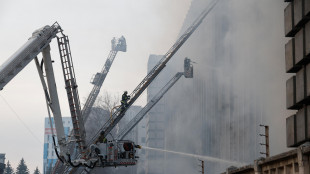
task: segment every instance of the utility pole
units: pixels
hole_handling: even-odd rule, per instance
[[[267,156],[265,157],[269,157],[270,156],[269,145],[269,126],[265,125],[259,125],[260,127],[264,127],[265,129],[265,134],[259,134],[260,136],[264,136],[265,138],[265,145],[264,143],[260,143],[260,145],[265,146],[266,150],[266,152],[264,153],[265,152],[260,152],[260,154],[264,154]]]
[[[199,159],[197,160],[201,161],[201,165],[199,165],[202,169],[200,172],[203,174],[204,174],[204,161]]]

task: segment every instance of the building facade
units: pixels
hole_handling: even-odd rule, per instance
[[[123,139],[130,140],[141,146],[146,146],[146,116],[126,135],[127,136]],[[139,156],[138,162],[136,166],[131,166],[129,171],[126,167],[123,173],[130,174],[144,174],[146,173],[145,166],[145,160],[146,156],[145,149],[137,149],[136,157],[137,156]],[[129,108],[130,109],[126,112],[123,123],[124,122],[122,127],[126,126],[126,124],[130,122],[142,109],[142,108],[143,107],[134,105]]]
[[[45,128],[44,139],[43,166],[43,173],[46,174],[50,174],[54,166],[58,159],[54,150],[53,140],[52,129],[50,125],[50,121],[48,117],[46,117],[45,120]],[[65,134],[67,137],[73,127],[71,117],[62,117]],[[54,120],[52,117],[52,122],[54,134],[56,134],[55,123],[54,125]],[[56,143],[57,141],[57,136],[56,138]]]
[[[148,146],[179,152],[194,154],[192,157],[176,154],[160,152],[154,152],[153,163],[148,156],[148,169],[160,173],[192,173],[200,170],[199,163],[194,155],[199,155],[227,160],[236,163],[251,163],[255,159],[264,156],[264,146],[259,145],[265,140],[258,135],[265,132],[259,125],[268,123],[271,128],[271,136],[275,136],[275,133],[285,130],[285,123],[282,118],[270,116],[284,114],[283,107],[286,98],[281,94],[286,90],[281,84],[285,81],[285,75],[272,77],[282,71],[276,67],[281,63],[280,59],[270,59],[270,52],[274,53],[281,48],[270,44],[275,40],[273,32],[275,28],[253,27],[258,26],[268,26],[270,22],[263,21],[266,12],[280,9],[275,7],[276,1],[269,4],[252,0],[239,2],[235,1],[223,0],[218,3],[199,27],[179,50],[167,65],[164,72],[158,75],[157,79],[168,77],[183,70],[183,61],[186,56],[194,61],[194,79],[182,79],[161,99],[162,105],[156,105],[158,112],[153,110],[155,117],[149,117],[148,127],[151,127],[152,119],[156,119],[158,129],[153,132],[159,137],[152,142],[151,135],[149,129],[147,142]],[[193,0],[183,24],[180,35],[188,28],[210,1],[202,0]],[[205,173],[220,173],[234,163],[205,160]],[[285,150],[283,135],[276,134],[280,139],[271,143],[272,153]],[[159,81],[153,81],[153,85],[160,85]],[[273,56],[280,57],[278,53]]]
[[[288,40],[285,45],[285,57],[282,58],[282,62],[285,62],[285,70],[290,76],[286,82],[286,108],[292,111],[290,115],[286,114],[286,145],[295,149],[269,157],[255,160],[253,164],[239,168],[229,169],[226,170],[225,174],[271,174],[275,173],[284,174],[306,174],[310,173],[310,163],[309,159],[310,155],[310,147],[309,143],[310,139],[309,124],[310,109],[309,104],[310,78],[310,65],[308,60],[310,53],[310,24],[309,20],[310,12],[310,1],[306,0],[285,0],[284,19],[284,32]],[[270,137],[270,142],[274,141],[274,137]]]
[[[148,147],[161,149],[165,149],[165,133],[166,129],[165,129],[167,121],[164,114],[165,104],[165,100],[161,99],[148,113],[146,117],[146,146]],[[147,174],[161,174],[165,173],[165,153],[156,151],[146,150],[146,161],[145,165]],[[169,76],[161,76],[159,75],[149,86],[147,90],[147,101],[149,102],[159,91],[168,81]],[[149,56],[147,69],[148,71],[152,70],[154,66],[158,63],[163,56],[161,55],[153,55],[153,54]],[[165,69],[162,73],[165,73],[169,70]]]

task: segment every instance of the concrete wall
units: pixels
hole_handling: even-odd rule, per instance
[[[310,66],[309,62],[310,54],[310,22],[308,22],[310,18],[309,14],[310,10],[310,0],[285,0],[288,4],[284,11],[285,29],[285,37],[292,37],[285,46],[285,51],[286,73],[294,73],[291,78],[288,79],[286,85],[287,109],[296,110],[296,114],[290,116],[286,118],[286,125],[287,147],[297,147],[299,148],[267,158],[264,158],[254,161],[254,165],[233,169],[227,169],[224,174],[295,174],[309,174],[310,172],[309,160],[310,154],[310,145],[308,141],[310,140],[310,104],[309,100],[310,94]]]
[[[263,159],[261,159],[254,161],[254,165],[251,165],[238,168],[227,169],[226,172],[222,173],[223,174],[309,174],[310,170],[309,162],[310,152],[310,145],[308,144],[306,145],[301,146],[298,148],[269,158]]]
[[[167,121],[163,112],[165,108],[165,100],[161,99],[147,114],[146,119],[147,124],[146,127],[146,146],[161,149],[165,149],[165,139],[164,135],[166,130],[166,125],[165,125]],[[146,168],[145,174],[162,174],[166,173],[164,169],[165,163],[165,153],[156,151],[146,151],[146,160],[145,164]],[[160,90],[164,85],[168,82],[169,76],[158,76],[150,85],[147,90],[147,101],[149,102]],[[148,71],[152,70],[153,67],[159,62],[163,55],[153,55],[153,54],[149,56],[148,65]],[[163,69],[163,73],[167,72]]]
[[[286,84],[287,90],[286,89],[287,101],[287,109],[296,110],[296,115],[287,118],[287,147],[296,147],[305,142],[310,140],[310,109],[308,105],[310,104],[310,31],[309,13],[310,3],[308,0],[296,0],[292,1],[284,1],[288,3],[284,11],[285,26],[284,24],[286,38],[287,37],[291,37],[285,46],[286,73],[293,73],[291,78],[288,79]]]

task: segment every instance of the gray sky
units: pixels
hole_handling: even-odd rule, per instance
[[[102,89],[119,96],[125,90],[131,92],[146,74],[147,61],[149,54],[164,54],[172,45],[176,39],[190,5],[190,0],[96,0],[92,1],[72,0],[48,0],[44,1],[36,0],[21,1],[15,0],[0,0],[0,65],[26,42],[31,35],[33,31],[46,25],[51,25],[57,20],[65,32],[69,36],[81,102],[83,104],[92,87],[89,82],[92,75],[101,70],[110,50],[112,38],[124,35],[127,40],[127,52],[118,54],[105,81]],[[1,139],[0,148],[0,153],[6,153],[7,158],[15,168],[23,156],[31,174],[37,165],[42,173],[43,162],[44,118],[47,114],[43,92],[35,66],[33,61],[28,66],[8,84],[0,94],[0,110],[1,114],[0,135]],[[54,65],[63,116],[69,116],[67,100],[64,87],[59,55],[55,40],[51,43],[52,57],[55,61]],[[145,95],[135,103],[145,104]],[[29,132],[22,122],[27,125],[34,135]],[[7,105],[6,100],[13,110]],[[17,119],[16,113],[21,118]]]

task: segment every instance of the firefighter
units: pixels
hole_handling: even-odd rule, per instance
[[[128,108],[128,103],[127,103],[130,98],[130,97],[131,96],[127,95],[127,91],[124,91],[124,94],[122,95],[121,106],[122,110],[126,108],[127,106]]]
[[[124,143],[123,146],[124,150],[127,151],[132,151],[133,150],[133,146],[132,143]]]
[[[107,139],[104,137],[104,133],[105,133],[103,130],[101,133],[100,131],[100,136],[99,137],[95,142],[95,144],[100,143],[105,143],[106,144],[107,143]]]

